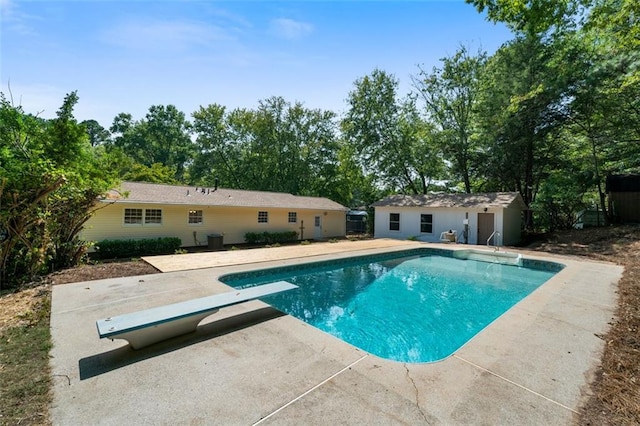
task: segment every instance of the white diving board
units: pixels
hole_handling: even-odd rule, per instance
[[[100,338],[121,339],[128,341],[132,348],[139,349],[157,342],[195,331],[199,322],[206,317],[216,312],[221,308],[234,305],[270,295],[298,288],[298,286],[285,281],[277,282],[223,293],[145,310],[98,320],[96,324]]]

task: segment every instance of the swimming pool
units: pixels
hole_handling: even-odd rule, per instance
[[[524,261],[525,267],[454,258],[450,250],[424,248],[384,254],[232,274],[220,277],[221,281],[238,289],[285,279],[297,285],[298,289],[261,299],[282,311],[296,317],[361,349],[383,358],[404,362],[432,362],[448,357],[494,320],[558,272],[563,265],[550,262]]]

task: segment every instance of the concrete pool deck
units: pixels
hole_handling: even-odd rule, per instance
[[[216,278],[232,272],[413,248],[422,246],[454,249],[470,247],[387,240],[355,242],[154,257],[147,260],[166,273],[53,286],[51,317],[53,393],[51,416],[54,425],[191,424],[196,425],[313,424],[570,424],[599,362],[604,343],[597,335],[606,333],[616,305],[616,290],[623,268],[615,265],[528,252],[526,257],[563,263],[565,268],[443,361],[425,364],[413,364],[390,361],[371,355],[258,301],[225,308],[203,321],[196,332],[135,351],[122,340],[98,339],[95,323],[98,319],[222,292],[229,289]]]

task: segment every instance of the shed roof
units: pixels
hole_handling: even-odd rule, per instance
[[[373,204],[374,207],[418,207],[441,208],[507,208],[514,207],[523,210],[528,209],[519,192],[497,192],[495,193],[457,194],[436,194],[414,195],[404,195],[398,194],[389,196]]]
[[[340,204],[326,198],[318,197],[297,196],[286,193],[229,189],[219,188],[172,185],[124,181],[118,190],[110,191],[104,201],[115,201],[119,203],[131,203],[177,205],[190,205],[238,207],[281,208],[323,210],[334,210],[347,211],[348,209]]]
[[[626,175],[611,175],[607,176],[606,181],[606,189],[607,193],[620,192],[640,192],[640,174],[628,174]]]

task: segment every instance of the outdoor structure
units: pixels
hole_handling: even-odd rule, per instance
[[[347,234],[361,234],[367,232],[367,219],[368,215],[365,210],[351,210],[347,212],[346,219],[346,228]]]
[[[609,175],[606,181],[606,191],[608,195],[609,210],[614,221],[622,223],[636,223],[640,222],[640,175]]]
[[[605,225],[606,221],[605,212],[601,211],[597,205],[594,208],[584,209],[576,213],[576,221],[573,228],[580,229],[591,227],[597,227]]]
[[[107,239],[136,239],[166,237],[180,237],[183,247],[189,247],[207,245],[209,235],[219,236],[227,244],[244,244],[246,232],[272,232],[297,231],[299,239],[325,239],[346,236],[346,216],[347,208],[326,198],[296,196],[284,193],[238,190],[230,189],[129,182],[123,182],[120,189],[111,191],[105,199],[99,201],[93,215],[85,226],[79,237],[88,241],[99,241]]]
[[[434,242],[453,242],[485,245],[489,239],[490,245],[513,245],[521,240],[522,212],[528,208],[518,192],[503,193],[453,194],[402,195],[392,195],[373,204],[375,211],[375,228],[374,237],[379,238],[392,238],[401,239],[414,238],[421,241]]]

